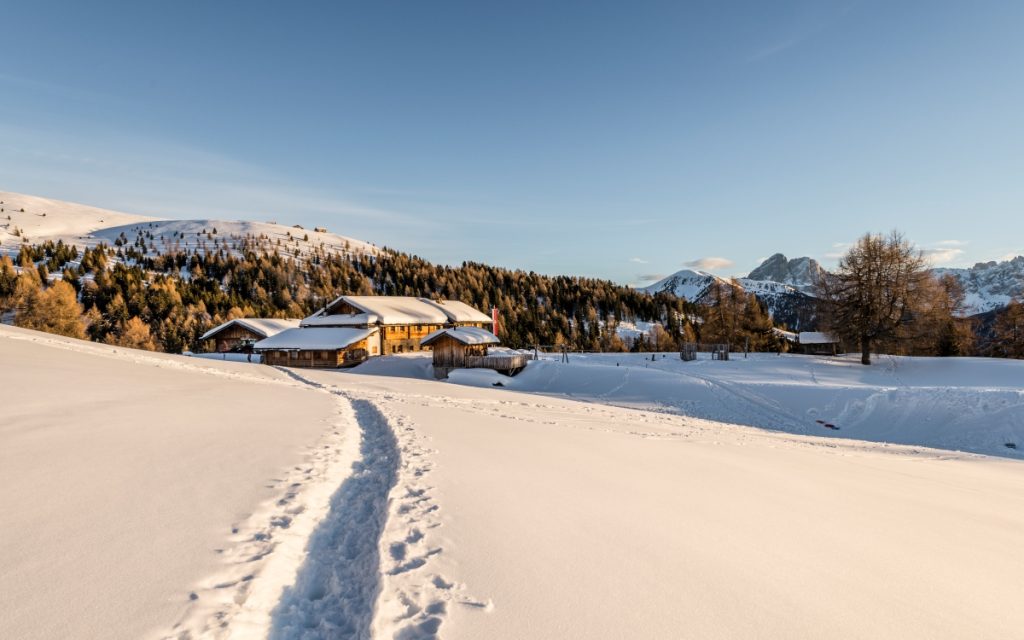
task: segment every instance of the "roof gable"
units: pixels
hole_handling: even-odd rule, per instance
[[[298,327],[300,321],[293,319],[247,318],[237,318],[218,325],[201,336],[200,340],[212,339],[221,332],[233,326],[239,326],[248,330],[263,338],[267,338],[285,330]]]

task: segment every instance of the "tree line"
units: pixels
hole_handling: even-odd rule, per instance
[[[172,352],[204,350],[199,337],[213,326],[237,317],[298,318],[309,316],[340,295],[402,295],[460,300],[485,311],[497,306],[501,319],[503,344],[516,348],[539,346],[594,351],[672,351],[685,342],[724,343],[754,351],[785,350],[763,302],[734,282],[715,282],[698,305],[668,293],[648,294],[601,279],[546,275],[467,262],[457,266],[435,265],[417,256],[386,249],[376,254],[333,253],[317,248],[304,258],[243,241],[235,251],[224,246],[160,253],[148,250],[144,233],[134,243],[122,238],[116,247],[101,245],[82,251],[60,242],[21,246],[15,261],[0,256],[0,309],[21,326],[113,344]],[[977,354],[1024,357],[1024,310],[1015,302],[992,324],[993,340],[976,343],[972,321],[959,317],[965,294],[956,279],[932,277],[922,256],[901,234],[889,235],[869,234],[860,239],[818,285],[820,327],[835,334],[869,363],[871,351],[917,355],[960,355]],[[620,337],[619,323],[652,322],[651,329],[632,339]]]

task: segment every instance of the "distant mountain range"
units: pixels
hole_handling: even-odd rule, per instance
[[[735,280],[743,289],[756,295],[766,306],[777,323],[783,323],[795,330],[806,329],[814,324],[814,284],[823,270],[817,261],[808,257],[790,259],[778,252],[767,259],[746,277]],[[932,271],[937,275],[949,274],[959,279],[966,292],[964,315],[974,315],[999,309],[1007,305],[1011,299],[1024,296],[1024,256],[1019,256],[1009,261],[979,263],[970,268],[937,268]],[[669,292],[695,302],[701,302],[714,282],[728,282],[729,279],[699,270],[684,269],[640,290],[650,293]]]
[[[993,261],[975,264],[973,267],[957,269],[951,268],[937,268],[932,271],[938,275],[949,274],[958,278],[965,289],[965,311],[968,316],[999,309],[1006,306],[1013,298],[1020,300],[1024,294],[1024,256],[1018,256],[1013,259],[999,262]]]
[[[822,269],[817,261],[807,257],[788,259],[782,254],[775,254],[763,262],[745,278],[735,280],[745,290],[755,294],[765,305],[776,323],[784,324],[794,330],[813,328],[815,323],[815,302],[813,291],[815,279]],[[650,293],[668,292],[695,302],[702,302],[714,282],[727,282],[731,280],[704,271],[685,269],[640,290]]]

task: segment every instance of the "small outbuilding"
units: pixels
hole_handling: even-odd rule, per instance
[[[803,353],[813,355],[836,355],[842,351],[840,340],[834,336],[830,334],[822,332],[800,332],[798,338],[798,342]]]
[[[200,337],[200,341],[215,340],[215,351],[219,353],[234,352],[251,353],[254,344],[288,329],[298,328],[300,321],[295,319],[237,318],[223,323],[208,331]]]
[[[435,377],[444,379],[455,368],[489,368],[511,376],[517,373],[527,365],[529,355],[516,353],[489,354],[489,346],[500,344],[500,340],[488,330],[477,327],[462,326],[445,328],[432,332],[421,340],[420,347],[432,349],[432,360]]]
[[[377,335],[377,328],[331,327],[305,327],[289,329],[256,343],[253,347],[254,351],[262,355],[264,363],[274,366],[317,368],[334,368],[354,366],[366,360],[369,356],[368,347]]]

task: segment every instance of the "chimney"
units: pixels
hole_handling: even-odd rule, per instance
[[[496,337],[499,333],[499,313],[496,306],[492,308],[491,312],[492,316],[492,332]]]

